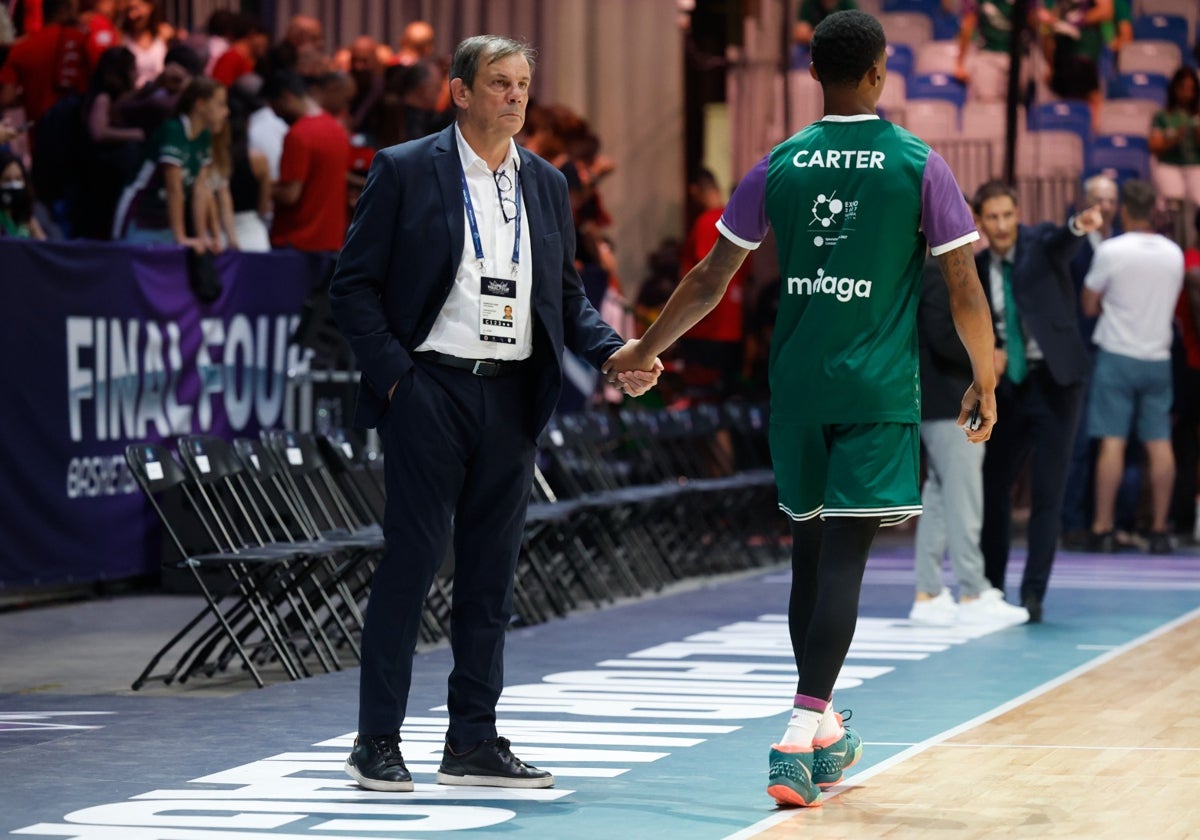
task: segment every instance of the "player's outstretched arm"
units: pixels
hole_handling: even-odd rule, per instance
[[[714,308],[725,293],[731,278],[750,252],[721,235],[709,252],[684,278],[668,300],[659,316],[639,341],[629,343],[605,362],[604,371],[608,375],[633,370],[651,371],[657,357]]]

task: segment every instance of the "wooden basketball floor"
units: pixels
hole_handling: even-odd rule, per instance
[[[996,710],[907,749],[890,760],[848,779],[819,809],[779,813],[736,837],[783,838],[814,836],[833,838],[874,838],[1103,837],[1155,838],[1200,836],[1200,623],[1195,612],[1016,699]]]

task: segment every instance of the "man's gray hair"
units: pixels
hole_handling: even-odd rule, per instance
[[[467,38],[458,45],[455,51],[449,73],[449,79],[461,78],[466,88],[472,89],[479,68],[512,55],[522,55],[528,63],[532,74],[536,52],[526,44],[503,36],[493,35],[481,35]]]

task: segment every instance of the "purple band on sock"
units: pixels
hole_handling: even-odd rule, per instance
[[[823,700],[806,695],[796,694],[794,698],[794,706],[808,710],[821,713],[825,712],[829,705],[829,701]]]

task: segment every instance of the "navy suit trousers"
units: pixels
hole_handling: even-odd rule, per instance
[[[1031,508],[1028,529],[1028,555],[1020,591],[1021,598],[1044,599],[1060,533],[1063,495],[1084,387],[1080,384],[1065,386],[1057,384],[1044,366],[1034,366],[1020,386],[1005,379],[997,390],[998,421],[988,442],[983,469],[985,507],[980,541],[985,561],[985,573],[992,586],[1003,591],[1011,541],[1012,489],[1027,459],[1031,457]]]
[[[454,555],[451,647],[455,661],[448,683],[449,742],[456,751],[467,750],[483,740],[496,737],[495,709],[503,684],[503,648],[512,610],[514,576],[532,484],[535,446],[530,434],[536,379],[535,362],[509,376],[486,378],[426,361],[417,353],[413,370],[400,381],[380,425],[386,461],[385,555],[375,572],[363,631],[358,732],[372,736],[399,729],[406,714],[423,603],[453,541]]]

